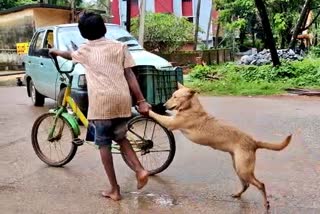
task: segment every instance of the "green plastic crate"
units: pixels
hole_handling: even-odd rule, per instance
[[[183,75],[182,68],[178,67],[171,69],[159,70],[152,66],[137,66],[134,70],[141,89],[143,94],[147,101],[149,103],[154,106],[163,104],[171,97],[173,92],[177,89],[177,82],[183,83]]]

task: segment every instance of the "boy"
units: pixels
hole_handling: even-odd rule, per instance
[[[50,55],[59,56],[77,62],[83,65],[86,70],[86,75],[89,101],[88,114],[88,118],[90,122],[95,128],[95,142],[99,147],[101,159],[103,164],[111,186],[111,190],[102,192],[103,197],[108,197],[116,201],[121,199],[120,189],[115,174],[112,155],[110,151],[112,140],[116,141],[120,146],[122,152],[127,155],[129,160],[135,169],[137,181],[137,188],[140,189],[148,182],[148,172],[143,168],[129,142],[126,138],[126,121],[131,115],[131,101],[130,90],[137,100],[138,109],[141,114],[147,115],[149,110],[150,106],[145,100],[142,94],[135,76],[131,69],[135,65],[126,45],[119,42],[109,40],[105,38],[106,28],[103,20],[101,16],[93,13],[85,13],[80,19],[78,25],[81,35],[88,41],[80,47],[77,51],[73,52],[54,50],[50,50]]]

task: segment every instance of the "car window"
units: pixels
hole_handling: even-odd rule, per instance
[[[29,50],[29,54],[32,55],[36,55],[36,50],[38,50],[42,48],[43,48],[43,40],[45,33],[45,31],[40,31],[42,32],[38,32],[35,36],[35,39],[33,41],[31,46]]]
[[[42,47],[47,48],[54,48],[53,32],[52,30],[48,30],[46,34],[46,35],[44,42],[44,46]]]
[[[70,26],[66,27],[62,27],[58,29],[58,34],[57,32],[58,38],[59,48],[60,50],[69,51],[73,51],[77,49],[81,44],[85,43],[86,40],[82,37],[77,26]],[[127,44],[129,50],[141,50],[142,48],[139,44],[138,42],[131,34],[121,27],[116,25],[107,25],[107,29],[106,38],[119,41]]]
[[[39,33],[37,38],[36,43],[35,49],[38,50],[42,48],[43,48],[43,42],[42,44],[43,40],[44,37],[45,33],[45,32],[44,31]]]

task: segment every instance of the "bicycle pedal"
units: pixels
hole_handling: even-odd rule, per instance
[[[73,139],[72,143],[78,146],[79,146],[83,145],[85,141],[82,139],[77,138]]]

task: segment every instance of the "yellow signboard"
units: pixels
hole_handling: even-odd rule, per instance
[[[16,43],[16,47],[18,55],[19,54],[27,54],[28,52],[29,47],[29,43]]]

